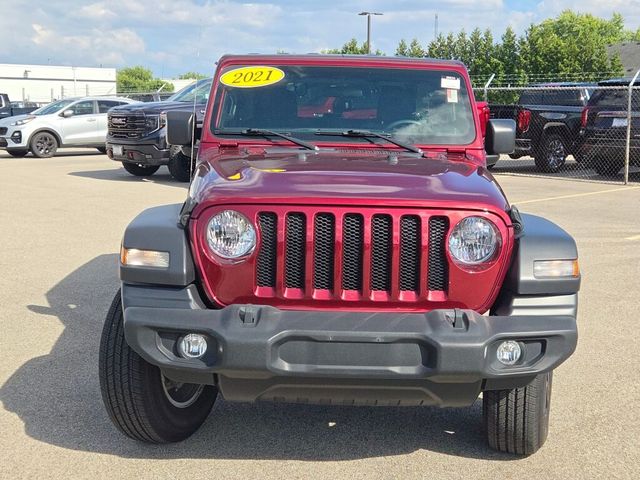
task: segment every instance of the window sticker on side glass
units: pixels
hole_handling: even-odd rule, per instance
[[[243,88],[256,88],[271,85],[280,82],[285,76],[285,72],[278,68],[267,66],[250,66],[248,67],[242,67],[233,69],[223,74],[220,78],[220,83],[230,87]]]
[[[452,89],[459,90],[460,88],[460,79],[459,77],[447,76],[443,76],[445,77],[441,77],[441,88],[446,89]]]

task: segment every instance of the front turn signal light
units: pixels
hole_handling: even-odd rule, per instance
[[[578,259],[573,259],[571,260],[544,260],[534,261],[533,273],[535,278],[543,279],[548,278],[577,278],[580,274]]]
[[[161,268],[169,268],[169,259],[170,257],[169,252],[137,249],[133,248],[125,248],[124,245],[121,249],[121,261],[122,265]]]

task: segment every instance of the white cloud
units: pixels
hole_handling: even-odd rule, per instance
[[[366,38],[366,20],[356,14],[364,10],[384,12],[384,16],[372,18],[372,45],[390,54],[394,52],[399,40],[416,38],[425,45],[433,38],[435,13],[439,15],[439,32],[491,28],[498,39],[509,24],[520,34],[532,23],[557,14],[567,8],[609,17],[614,10],[624,15],[628,28],[635,30],[640,25],[640,0],[526,0],[517,3],[500,0],[453,0],[445,2],[432,0],[348,0],[320,2],[313,0],[90,0],[82,7],[73,0],[12,0],[12,15],[0,15],[0,45],[12,45],[4,51],[3,61],[19,63],[40,63],[113,66],[142,65],[152,68],[156,74],[171,75],[193,70],[212,73],[215,60],[224,53],[273,52],[283,50],[292,53],[303,53],[338,47],[354,36],[361,42]]]

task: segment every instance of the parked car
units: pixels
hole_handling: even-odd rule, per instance
[[[123,167],[132,175],[141,176],[153,175],[162,165],[167,165],[172,176],[180,181],[188,181],[191,177],[191,152],[187,149],[170,147],[166,140],[166,115],[168,111],[178,110],[185,111],[195,111],[198,122],[196,137],[199,138],[199,129],[210,92],[212,79],[204,79],[193,83],[162,102],[153,102],[119,107],[110,112],[108,119],[108,131],[106,143],[107,153],[111,159],[122,163]]]
[[[45,158],[53,156],[59,147],[94,147],[102,152],[106,152],[105,141],[107,130],[107,111],[116,106],[138,102],[124,98],[114,97],[84,97],[82,98],[71,98],[59,100],[25,115],[10,117],[0,121],[0,149],[4,149],[14,157],[24,157],[29,152],[38,157]]]
[[[38,105],[33,102],[11,102],[7,93],[0,93],[0,120],[9,117],[17,115],[25,114],[29,113],[38,108]]]
[[[509,156],[514,159],[524,156],[533,156],[537,168],[543,172],[555,173],[563,167],[568,155],[573,155],[579,163],[582,159],[578,151],[578,142],[582,111],[595,87],[595,84],[562,82],[564,83],[542,83],[529,85],[521,94],[516,105],[490,105],[491,118],[509,118],[516,121],[517,127],[515,152]]]
[[[544,442],[548,432],[552,371],[573,353],[577,340],[577,294],[580,282],[575,241],[563,230],[545,218],[518,213],[485,166],[486,155],[513,152],[515,137],[514,120],[490,120],[484,138],[469,76],[462,62],[392,57],[314,55],[222,56],[204,118],[196,171],[185,203],[145,209],[125,230],[120,259],[120,286],[107,315],[100,344],[99,371],[102,396],[111,420],[128,437],[154,443],[182,441],[203,425],[219,393],[228,401],[269,401],[352,405],[469,407],[482,395],[486,437],[491,448],[518,454],[533,454]],[[309,117],[304,92],[315,86],[339,85],[336,94],[369,97],[361,103],[375,105],[375,114],[351,116],[342,111]],[[170,145],[191,145],[194,118],[188,110],[167,111],[167,134]]]
[[[583,109],[580,135],[581,149],[581,155],[585,157],[587,164],[595,170],[599,175],[611,177],[617,174],[624,165],[626,154],[626,145],[628,118],[628,86],[631,81],[630,77],[600,81],[599,86],[608,88],[597,89],[590,98],[587,106]],[[630,150],[630,165],[640,165],[640,92],[638,88],[640,81],[637,81],[632,94],[632,104]]]

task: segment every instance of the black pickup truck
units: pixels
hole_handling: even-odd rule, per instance
[[[541,83],[530,85],[523,90],[517,103],[508,105],[489,104],[491,118],[515,120],[517,125],[516,149],[510,156],[515,159],[525,156],[534,156],[536,166],[541,172],[554,173],[563,167],[567,156],[572,154],[579,163],[583,158],[577,153],[582,111],[596,86],[592,83]]]
[[[8,94],[4,93],[0,93],[0,119],[6,118],[8,117],[30,113],[38,108],[37,104],[30,102],[18,102],[10,102]]]
[[[138,176],[148,176],[153,174],[163,165],[167,165],[172,177],[180,181],[189,181],[191,174],[191,153],[188,148],[170,147],[166,141],[166,115],[168,111],[182,110],[195,111],[198,128],[201,125],[211,87],[212,79],[204,79],[191,84],[164,101],[125,105],[111,109],[108,114],[108,131],[106,139],[106,150],[109,157],[115,161],[122,162],[123,166],[130,174]],[[198,129],[195,134],[199,139]]]

